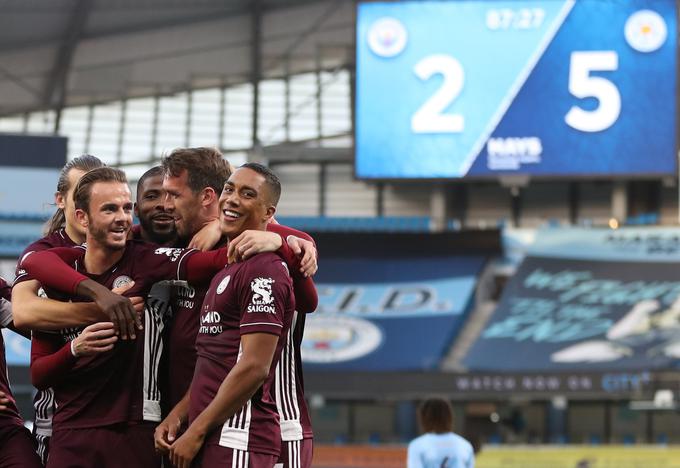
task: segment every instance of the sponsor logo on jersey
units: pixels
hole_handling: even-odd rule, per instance
[[[216,290],[216,294],[220,295],[225,291],[230,281],[230,275],[229,275],[222,279],[222,280],[219,284]]]
[[[272,292],[272,285],[275,281],[271,278],[265,278],[260,277],[253,279],[250,286],[252,293],[251,302],[246,309],[250,313],[267,313],[276,314],[275,306],[273,304],[274,300]]]
[[[307,318],[305,329],[305,335],[301,348],[303,361],[314,363],[326,363],[341,362],[359,358],[368,355],[377,349],[383,340],[383,333],[376,325],[369,321],[357,317],[327,316],[316,316],[312,315]]]
[[[223,331],[223,327],[221,324],[221,315],[216,311],[209,311],[202,314],[200,320],[201,325],[199,329],[199,333],[204,334],[216,335]]]
[[[171,261],[174,262],[178,260],[184,250],[180,248],[170,248],[164,247],[156,249],[154,253],[158,255],[165,255],[171,258]]]
[[[122,287],[133,282],[132,278],[126,275],[121,275],[114,280],[112,286],[113,289]]]

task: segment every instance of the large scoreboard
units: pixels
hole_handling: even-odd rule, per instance
[[[358,4],[356,36],[356,62],[355,164],[357,177],[367,179],[485,178],[513,174],[543,177],[588,177],[662,176],[676,173],[676,108],[677,16],[675,0],[594,0],[476,1],[371,2]]]

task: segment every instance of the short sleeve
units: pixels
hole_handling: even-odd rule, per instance
[[[13,284],[17,284],[23,281],[31,279],[28,274],[26,270],[21,267],[21,262],[26,256],[32,254],[30,253],[46,250],[55,247],[52,245],[45,239],[40,239],[27,247],[22,253],[16,266],[15,273],[15,278]]]
[[[244,275],[241,279],[240,295],[239,300],[241,311],[240,334],[256,333],[267,333],[281,336],[285,322],[285,314],[291,310],[292,293],[291,280],[286,267],[276,255],[261,254],[252,258],[243,270]]]

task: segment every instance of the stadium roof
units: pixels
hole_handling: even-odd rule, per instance
[[[323,68],[330,69],[350,63],[353,49],[354,19],[354,2],[338,0],[4,0],[0,21],[0,116],[116,100],[123,98],[171,94],[189,89],[229,85]]]

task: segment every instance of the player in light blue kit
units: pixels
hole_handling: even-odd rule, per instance
[[[424,434],[412,441],[408,447],[408,455],[407,468],[474,468],[474,453],[472,445],[462,437],[452,432],[453,420],[453,414],[452,409],[448,401],[438,398],[432,398],[423,402],[419,409],[419,421]]]

